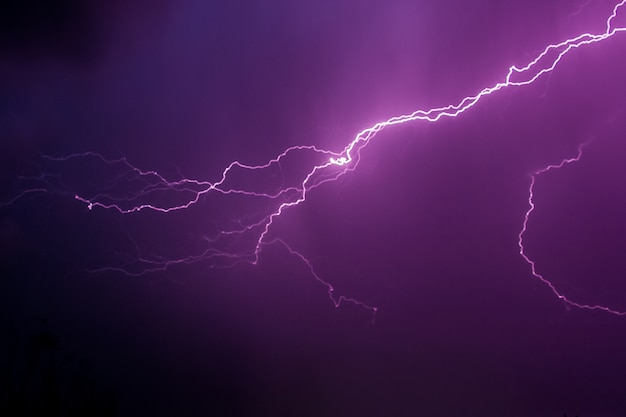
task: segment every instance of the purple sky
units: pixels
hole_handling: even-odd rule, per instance
[[[88,7],[71,0],[56,0],[31,11],[17,1],[0,13],[0,201],[8,201],[30,184],[18,178],[44,172],[63,175],[49,178],[54,192],[32,194],[0,209],[0,360],[11,382],[27,374],[28,337],[41,330],[36,318],[44,318],[59,344],[51,366],[57,370],[61,402],[68,408],[77,391],[61,389],[83,373],[80,363],[87,363],[99,393],[117,392],[117,415],[537,417],[613,417],[626,415],[626,317],[568,307],[537,280],[519,254],[518,237],[528,205],[529,173],[576,155],[578,145],[587,141],[581,161],[537,177],[534,210],[525,237],[526,253],[536,261],[538,270],[573,301],[626,311],[625,244],[626,168],[623,35],[570,52],[553,72],[527,87],[506,89],[486,98],[458,118],[393,126],[379,133],[363,151],[357,170],[311,191],[305,203],[283,214],[271,231],[309,259],[319,275],[343,294],[379,308],[373,325],[371,311],[346,303],[337,309],[303,263],[276,244],[263,249],[259,264],[220,269],[208,261],[134,277],[112,272],[89,274],[87,268],[130,265],[139,253],[176,258],[202,252],[215,228],[258,215],[267,209],[256,200],[210,198],[192,209],[171,214],[148,212],[130,215],[84,206],[71,193],[93,193],[94,178],[116,176],[115,168],[91,162],[55,164],[41,162],[40,154],[59,156],[91,151],[113,158],[124,156],[140,169],[215,182],[231,160],[261,165],[291,146],[309,145],[340,152],[359,131],[389,117],[453,103],[503,79],[510,65],[525,65],[547,45],[584,32],[601,33],[615,1],[365,0],[245,2],[163,1]],[[13,341],[19,340],[16,356],[11,356]],[[258,176],[240,180],[257,185]],[[289,178],[297,164],[281,173]]]

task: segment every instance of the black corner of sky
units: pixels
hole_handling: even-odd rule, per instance
[[[56,59],[70,63],[79,64],[88,64],[96,58],[100,43],[101,34],[100,15],[90,3],[77,0],[4,0],[0,5],[0,56],[5,59],[14,59],[30,61],[45,59]]]

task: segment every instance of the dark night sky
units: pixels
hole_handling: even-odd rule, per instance
[[[62,415],[85,395],[74,382],[90,380],[99,399],[115,393],[118,416],[348,416],[605,417],[626,416],[626,317],[568,307],[537,280],[519,254],[517,239],[528,204],[529,173],[576,154],[578,144],[589,141],[579,162],[538,177],[526,245],[539,270],[572,300],[626,310],[625,251],[626,171],[623,35],[569,53],[553,73],[528,87],[507,89],[487,98],[460,117],[434,123],[416,122],[383,130],[363,151],[359,169],[312,191],[306,203],[284,213],[272,231],[309,258],[319,274],[341,293],[378,307],[374,325],[370,311],[348,303],[337,309],[300,261],[278,246],[264,248],[259,264],[216,269],[207,261],[135,277],[113,272],[90,274],[85,269],[123,263],[141,250],[172,256],[199,252],[213,224],[239,210],[253,215],[260,207],[203,206],[170,215],[146,212],[128,216],[101,209],[89,210],[66,193],[33,193],[0,210],[0,339],[4,406],[19,396],[16,388],[29,372],[30,337],[49,331],[57,342],[34,372],[54,369]],[[614,1],[397,0],[275,1],[139,1],[87,6],[76,0],[9,2],[0,9],[0,200],[9,201],[26,186],[18,177],[50,168],[41,164],[40,154],[60,156],[89,150],[113,157],[125,156],[140,168],[214,181],[232,159],[260,165],[294,144],[341,150],[360,130],[391,116],[448,104],[501,80],[510,64],[524,65],[548,44],[585,32],[601,32]],[[56,165],[69,189],[100,167]],[[26,397],[38,402],[36,376]]]

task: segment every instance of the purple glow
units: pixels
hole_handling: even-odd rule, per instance
[[[436,122],[444,118],[454,118],[469,110],[483,99],[505,88],[527,86],[553,71],[568,53],[578,48],[604,41],[626,30],[626,26],[617,25],[615,21],[626,0],[615,5],[605,21],[605,30],[601,33],[586,32],[560,42],[548,45],[524,66],[510,66],[503,80],[484,88],[474,95],[467,96],[456,103],[391,117],[362,130],[346,145],[336,151],[321,149],[315,146],[298,145],[289,147],[277,156],[263,164],[251,165],[236,160],[227,165],[215,182],[182,177],[177,180],[169,179],[154,170],[142,170],[132,164],[125,158],[109,159],[95,152],[88,152],[59,157],[43,156],[44,160],[53,163],[68,164],[75,160],[84,160],[109,166],[118,174],[105,180],[105,186],[88,194],[78,193],[73,197],[86,205],[89,210],[100,208],[114,210],[126,215],[146,210],[165,213],[188,209],[199,203],[210,194],[237,195],[250,198],[250,211],[236,220],[240,227],[223,227],[213,236],[205,236],[208,247],[199,253],[174,259],[167,259],[160,256],[138,256],[134,262],[140,269],[131,270],[124,267],[106,267],[95,269],[91,272],[117,271],[130,275],[138,276],[166,269],[174,265],[218,260],[224,263],[212,266],[232,266],[241,262],[257,265],[263,246],[279,243],[306,265],[315,279],[327,288],[329,296],[337,308],[343,301],[357,304],[376,313],[376,308],[354,298],[334,295],[334,288],[314,271],[312,264],[305,256],[291,248],[282,238],[270,236],[273,224],[285,211],[306,201],[309,193],[320,185],[335,180],[357,168],[361,159],[361,152],[379,132],[388,127],[417,121]],[[539,175],[580,159],[582,150],[581,146],[578,156],[536,171],[531,176],[529,192],[529,209],[525,214],[519,240],[520,254],[530,266],[533,275],[547,285],[555,295],[569,305],[579,308],[604,311],[621,316],[626,313],[608,307],[574,302],[558,291],[549,279],[537,272],[535,262],[526,255],[523,242],[529,218],[535,207],[532,190]],[[3,205],[10,205],[23,196],[39,192],[71,192],[51,183],[49,173],[36,177],[22,178],[27,183],[40,183],[35,187],[27,188]],[[254,246],[232,249],[232,239],[246,240]],[[290,163],[293,158],[300,169],[285,173],[283,165]],[[265,207],[262,212],[253,212],[260,203]],[[253,179],[244,179],[246,173],[254,173]],[[158,203],[163,199],[177,201],[174,203]],[[583,11],[584,4],[570,18]],[[303,169],[304,163],[310,166]]]
[[[0,210],[0,380],[0,415],[94,415],[86,407],[116,392],[119,416],[410,417],[626,417],[626,339],[625,220],[626,204],[626,58],[622,52],[626,27],[626,0],[555,0],[530,2],[493,0],[367,0],[211,2],[206,0],[115,2],[45,1],[41,11],[31,10],[32,2],[11,1],[17,12],[0,6]]]

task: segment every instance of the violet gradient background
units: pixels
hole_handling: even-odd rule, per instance
[[[517,237],[527,205],[529,172],[575,154],[577,144],[591,140],[581,161],[537,180],[536,208],[527,237],[528,253],[565,294],[580,302],[601,303],[626,311],[624,215],[626,208],[624,35],[569,54],[553,74],[528,87],[499,92],[458,118],[433,124],[415,123],[385,130],[367,147],[357,171],[312,192],[308,202],[282,216],[274,231],[304,254],[338,291],[380,308],[373,326],[369,312],[349,304],[336,309],[302,264],[277,247],[265,250],[260,265],[214,271],[204,263],[136,278],[112,274],[89,275],[82,269],[133,253],[125,232],[166,252],[195,250],[207,216],[201,209],[169,217],[147,213],[130,218],[102,210],[90,211],[66,195],[30,197],[0,211],[2,337],[10,343],[12,327],[28,335],[31,317],[43,317],[58,339],[60,355],[89,362],[98,386],[116,388],[119,415],[366,416],[626,416],[626,318],[567,308],[533,277],[518,253]],[[361,129],[390,116],[450,103],[502,79],[509,64],[524,64],[545,45],[585,31],[601,31],[613,1],[592,0],[576,15],[583,1],[498,1],[494,0],[205,2],[201,1],[116,2],[89,7],[67,0],[28,10],[20,1],[2,11],[0,77],[0,157],[3,200],[13,196],[16,176],[27,171],[42,153],[58,155],[90,150],[113,156],[122,154],[140,167],[213,181],[231,159],[260,164],[291,145],[310,144],[338,151]]]

